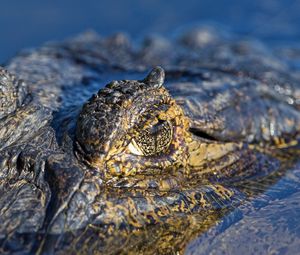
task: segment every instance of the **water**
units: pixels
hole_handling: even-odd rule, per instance
[[[147,34],[163,34],[170,37],[174,36],[184,27],[202,23],[210,23],[241,36],[257,38],[270,46],[283,45],[298,45],[300,41],[300,1],[290,0],[268,0],[264,1],[256,0],[247,0],[243,1],[233,0],[211,1],[207,0],[201,1],[197,0],[183,1],[178,0],[168,1],[159,1],[155,0],[143,1],[132,0],[128,1],[113,1],[105,0],[100,2],[96,0],[86,1],[75,0],[71,1],[34,1],[1,1],[0,6],[0,29],[2,33],[0,44],[0,63],[4,62],[11,57],[22,48],[33,47],[37,46],[48,40],[60,40],[88,29],[94,29],[102,35],[107,35],[119,31],[126,31],[133,39],[138,40]],[[300,250],[300,203],[300,163],[298,163],[278,182],[260,196],[233,211],[222,219],[220,223],[214,226],[194,240],[187,246],[186,254],[297,254]],[[296,68],[300,70],[299,59],[295,63]]]
[[[283,178],[261,195],[257,197],[251,202],[237,208],[223,218],[220,223],[210,229],[204,234],[200,236],[189,244],[185,254],[299,254],[300,248],[300,226],[299,222],[300,214],[300,161]]]
[[[94,29],[101,34],[105,35],[120,31],[125,31],[132,37],[137,39],[148,33],[157,33],[171,36],[183,26],[204,22],[215,23],[240,35],[257,37],[267,42],[294,42],[300,38],[300,32],[298,28],[300,24],[300,0],[268,0],[264,1],[256,0],[221,0],[217,1],[205,0],[189,0],[185,1],[177,0],[169,1],[147,0],[142,1],[134,0],[92,0],[88,1],[78,0],[54,1],[40,1],[36,0],[20,1],[13,0],[9,1],[0,1],[0,29],[1,33],[0,48],[0,64],[12,56],[22,48],[37,46],[48,40],[60,40],[88,29]]]

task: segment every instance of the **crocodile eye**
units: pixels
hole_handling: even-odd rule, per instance
[[[167,151],[172,140],[173,136],[173,129],[172,125],[169,121],[159,120],[156,124],[139,132],[139,133],[132,141],[129,145],[130,152],[136,155],[153,156]]]

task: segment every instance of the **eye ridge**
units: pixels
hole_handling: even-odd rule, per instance
[[[144,156],[152,156],[160,154],[166,151],[171,143],[173,136],[173,129],[172,124],[168,121],[163,120],[159,120],[155,125],[146,129],[141,131],[139,135],[134,138],[136,144],[142,152],[143,152]]]

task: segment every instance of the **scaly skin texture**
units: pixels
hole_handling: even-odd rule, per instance
[[[126,253],[163,254],[182,253],[188,242],[217,223],[224,214],[258,193],[239,184],[246,181],[257,184],[267,182],[269,186],[284,175],[286,167],[299,157],[300,107],[299,73],[291,71],[288,61],[284,62],[262,47],[252,43],[221,38],[216,32],[199,30],[184,35],[178,42],[169,42],[162,38],[149,39],[138,49],[134,49],[123,34],[103,39],[92,33],[87,33],[65,42],[48,45],[16,56],[0,72],[1,111],[0,116],[0,235],[1,253],[30,253],[49,254],[102,253],[107,254]],[[210,42],[199,41],[203,32],[215,33]],[[145,78],[144,71],[161,64],[164,68],[156,67]],[[105,88],[98,89],[109,81]]]

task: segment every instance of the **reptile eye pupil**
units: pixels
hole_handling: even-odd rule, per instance
[[[136,143],[143,152],[145,156],[151,156],[156,155],[165,151],[168,149],[171,142],[172,141],[173,131],[171,123],[168,121],[161,121],[161,119],[158,123],[147,129],[140,132],[140,133],[135,139]]]

